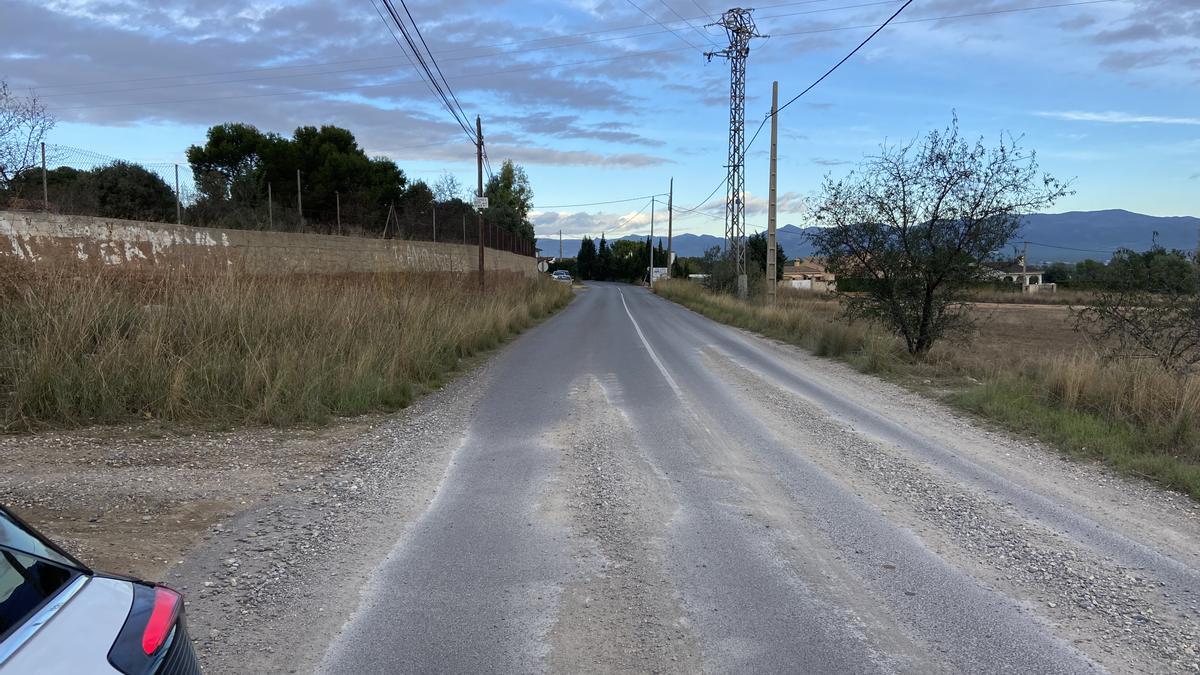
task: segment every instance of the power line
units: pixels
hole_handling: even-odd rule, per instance
[[[1111,250],[1102,250],[1078,248],[1055,245],[1041,243],[1030,241],[1024,241],[1023,243],[1035,246],[1049,248],[1081,252],[1102,253],[1112,255],[1117,253],[1117,251]]]
[[[810,91],[850,58],[885,27],[893,22],[898,25],[964,18],[968,18],[1020,12],[1108,3],[1117,0],[1086,0],[1078,2],[1065,3],[1019,8],[1012,8],[954,15],[947,15],[899,21],[893,21],[913,0],[907,0],[904,4],[846,56],[810,85],[772,113],[768,113],[762,120],[746,147],[747,151],[772,115],[776,115],[785,108]],[[776,37],[792,36],[872,27],[870,24],[850,27],[844,27],[806,31],[776,33]]]
[[[636,217],[641,214],[651,205],[652,201],[648,201],[639,211],[618,221],[617,225],[614,228],[614,230],[618,230],[622,225]]]
[[[626,0],[627,3],[652,20],[656,24],[666,30],[690,47],[697,50],[699,49],[674,30],[668,27],[637,4],[632,0]]]
[[[818,85],[831,74],[847,61],[880,32],[905,10],[908,6],[912,4],[913,0],[906,0],[902,6],[898,8],[895,12],[848,54],[805,89],[772,112],[768,116],[776,115]]]
[[[476,143],[475,135],[469,124],[469,120],[458,104],[457,99],[428,48],[404,1],[400,0],[402,6],[424,48],[424,52],[417,46],[405,23],[390,0],[379,0],[388,11],[420,67],[417,73],[430,82],[443,103],[472,144]],[[434,63],[432,71],[428,62]],[[373,5],[376,0],[371,0]],[[438,74],[434,75],[434,69]]]
[[[658,197],[665,196],[665,192],[659,194],[642,196],[620,199],[587,203],[537,206],[531,207],[535,209],[571,208],[612,204],[651,199],[653,197]]]
[[[714,46],[720,48],[708,33],[703,32],[663,0],[659,0],[657,1],[670,12],[683,22],[690,28]]]
[[[673,211],[680,213],[699,215],[718,220],[723,220],[723,216],[719,216],[714,214],[704,212],[699,210],[677,206],[671,206]]]
[[[432,53],[429,48],[415,20],[406,4],[405,0],[400,0],[401,4],[425,50],[434,66],[443,84],[453,100],[459,114],[465,122],[469,122],[469,118],[463,110],[461,105]],[[474,136],[471,132],[468,125],[468,134],[474,141]],[[387,3],[390,0],[382,0]]]

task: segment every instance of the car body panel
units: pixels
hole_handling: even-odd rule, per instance
[[[133,589],[131,582],[117,579],[82,576],[71,583],[35,615],[34,620],[40,622],[31,635],[26,634],[14,653],[0,664],[0,675],[76,675],[82,673],[110,673],[120,675],[108,662],[108,654],[132,607]],[[42,611],[55,607],[63,596],[74,588],[74,594],[47,616],[42,616]],[[0,644],[0,654],[10,641],[23,636],[19,630]]]

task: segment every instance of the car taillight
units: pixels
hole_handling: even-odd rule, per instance
[[[117,670],[126,675],[150,675],[174,648],[174,640],[187,640],[184,624],[184,604],[181,595],[172,589],[131,581],[133,596],[129,612],[108,654],[109,663]]]
[[[179,594],[165,587],[154,587],[154,593],[153,606],[147,623],[143,631],[141,643],[144,653],[150,655],[157,651],[167,639],[178,617],[181,598]]]

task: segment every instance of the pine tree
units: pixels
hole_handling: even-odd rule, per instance
[[[578,273],[581,279],[588,280],[595,278],[596,256],[597,258],[595,243],[589,236],[583,236],[576,261]]]
[[[607,243],[604,235],[602,234],[598,247],[597,259],[595,269],[595,278],[601,280],[609,281],[613,279],[614,274],[612,256],[611,250]]]

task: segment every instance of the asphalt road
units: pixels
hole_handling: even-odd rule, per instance
[[[1190,672],[1196,668],[1200,550],[1196,512],[1181,501],[956,419],[934,404],[860,374],[717,324],[630,285],[591,284],[567,310],[504,349],[431,501],[362,590],[362,603],[330,646],[321,668],[330,673],[421,672],[995,672],[999,673]]]

